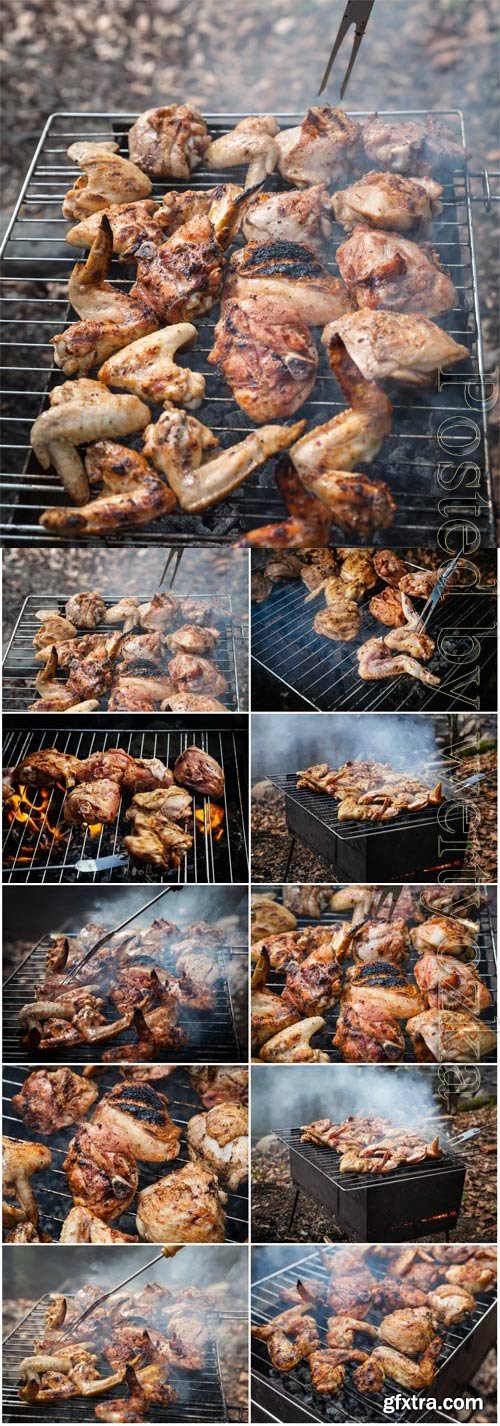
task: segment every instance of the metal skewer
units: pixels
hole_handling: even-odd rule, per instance
[[[172,891],[181,890],[180,886],[171,885],[163,888],[161,892],[129,916],[118,925],[110,930],[96,941],[64,978],[62,984],[64,985],[71,981],[80,969],[95,953],[100,947],[117,934],[144,912],[155,904],[165,895]]]
[[[103,1294],[97,1300],[84,1310],[82,1314],[60,1334],[61,1339],[73,1334],[77,1327],[101,1304],[123,1288],[141,1274],[154,1266],[165,1258],[174,1257],[184,1245],[170,1245],[164,1245],[161,1253],[130,1275],[124,1280]]]

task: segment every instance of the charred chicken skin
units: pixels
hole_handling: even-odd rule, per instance
[[[63,1166],[65,1170],[75,1206],[89,1208],[107,1223],[122,1214],[130,1205],[137,1191],[138,1183],[138,1172],[136,1159],[124,1140],[106,1126],[98,1124],[84,1124],[77,1132],[70,1144]]]
[[[306,1305],[302,1304],[275,1316],[270,1322],[263,1326],[253,1326],[251,1332],[255,1339],[265,1342],[271,1363],[277,1370],[286,1372],[291,1370],[320,1345],[319,1333],[314,1318],[307,1313]]]
[[[254,296],[278,301],[282,311],[299,318],[308,326],[315,326],[340,318],[353,308],[343,283],[332,275],[310,248],[293,242],[275,240],[266,242],[251,242],[233,254],[230,260],[224,288],[223,315],[227,299],[244,299]]]

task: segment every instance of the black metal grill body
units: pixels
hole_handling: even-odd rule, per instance
[[[271,773],[269,778],[284,795],[287,826],[291,834],[332,866],[336,880],[349,882],[438,881],[444,868],[462,868],[468,840],[469,808],[466,801],[452,805],[446,801],[437,806],[429,806],[419,812],[401,813],[389,822],[338,821],[337,804],[331,796],[296,787],[296,774],[282,776]]]
[[[481,924],[478,936],[476,970],[492,994],[492,1006],[480,1017],[496,1032],[497,1014],[496,937],[495,928],[489,906],[484,905],[470,913]],[[313,1039],[312,1045],[328,1053],[332,1062],[342,1062],[342,1056],[331,1042],[336,1030],[339,1008],[338,1004],[324,1012],[325,1026]],[[326,925],[341,921],[350,922],[351,912],[337,912],[329,911],[322,914],[319,924]],[[270,970],[269,987],[279,993],[285,988],[285,972]],[[404,1062],[415,1062],[415,1055],[411,1039],[405,1035]],[[404,964],[404,973],[410,977],[418,957],[411,949],[409,955]],[[319,923],[309,917],[297,917],[298,929],[304,930]],[[496,1052],[492,1051],[489,1055],[483,1057],[484,1062],[496,1063]],[[263,888],[258,886],[258,894],[264,894]],[[343,965],[350,965],[348,960]]]
[[[38,1175],[36,1185],[36,1195],[40,1218],[40,1229],[57,1242],[60,1236],[62,1224],[73,1206],[73,1201],[62,1165],[70,1142],[79,1126],[75,1125],[47,1136],[28,1129],[13,1109],[12,1098],[19,1090],[33,1067],[22,1068],[16,1065],[8,1069],[4,1068],[3,1081],[3,1128],[6,1135],[17,1140],[44,1144],[52,1151],[53,1161],[51,1167]],[[195,1115],[203,1112],[203,1105],[191,1085],[186,1070],[176,1070],[165,1085],[159,1086],[167,1095],[170,1116],[182,1131],[179,1155],[170,1162],[159,1165],[140,1163],[138,1192],[173,1172],[188,1161],[186,1133],[188,1121]],[[248,1195],[243,1184],[241,1191],[229,1194],[226,1206],[226,1240],[237,1243],[246,1241],[248,1234]],[[110,1066],[99,1073],[98,1086],[101,1097],[117,1084],[123,1084],[118,1067]],[[137,1235],[134,1204],[112,1224],[122,1232]]]
[[[42,665],[36,663],[33,639],[42,626],[35,616],[37,611],[44,609],[57,609],[59,614],[64,615],[65,605],[71,594],[55,594],[29,595],[24,602],[4,657],[3,666],[3,711],[16,712],[26,710],[29,704],[36,703],[37,695],[35,681]],[[222,635],[213,654],[213,658],[226,679],[227,689],[223,697],[229,711],[239,711],[239,692],[235,638],[236,632],[232,617],[231,597],[222,594],[217,596],[217,601],[206,595],[206,602],[212,610],[215,604],[214,620]],[[108,610],[125,595],[122,588],[113,596],[103,596],[103,602]],[[97,626],[95,632],[106,634],[109,638],[120,627],[102,623]],[[140,602],[147,602],[151,595],[138,596]],[[100,701],[101,710],[106,711],[106,698]],[[172,656],[169,652],[164,664],[166,674],[168,661]],[[198,602],[203,603],[204,597],[197,597]],[[62,684],[66,682],[65,674],[61,679]]]
[[[441,377],[440,390],[388,388],[394,407],[393,428],[368,473],[389,482],[398,508],[392,529],[374,533],[373,542],[398,546],[435,545],[437,535],[444,550],[447,530],[468,520],[482,546],[495,547],[487,437],[487,408],[472,219],[473,192],[465,158],[466,143],[462,115],[457,109],[440,115],[464,149],[464,160],[445,182],[442,214],[435,220],[433,241],[458,290],[459,306],[439,319],[440,324],[468,347],[471,360]],[[126,156],[128,130],[138,115],[108,112],[103,114],[55,114],[48,120],[29,170],[4,247],[5,366],[13,401],[5,435],[4,520],[0,532],[4,542],[54,542],[55,536],[38,525],[42,509],[65,503],[59,482],[52,472],[42,474],[28,447],[31,424],[47,402],[47,392],[65,379],[53,364],[50,339],[73,319],[64,287],[80,252],[65,243],[66,224],[61,214],[62,199],[78,172],[66,157],[67,146],[77,141],[115,139]],[[275,482],[272,461],[251,476],[231,497],[203,515],[172,514],[148,528],[124,534],[125,543],[177,543],[232,540],[243,532],[283,518],[284,510]],[[223,447],[241,439],[253,426],[208,360],[219,304],[197,322],[198,338],[194,349],[178,360],[204,372],[207,394],[196,416],[215,431]],[[319,374],[311,397],[298,414],[314,425],[327,421],[344,406],[321,347]],[[193,172],[188,186],[205,189],[223,181],[245,183],[245,169],[208,171],[201,166]],[[217,137],[233,127],[242,114],[206,115],[210,135]],[[134,267],[113,262],[110,280],[127,290],[134,279]],[[335,250],[346,234],[335,224],[329,251],[329,269],[336,273]],[[426,118],[426,111],[387,111],[392,119]],[[300,122],[302,115],[278,115],[283,129]],[[179,184],[155,183],[154,198]],[[332,544],[342,543],[346,532],[333,527]],[[287,187],[273,175],[269,187]],[[122,535],[113,534],[106,543],[121,543]],[[349,532],[351,543],[361,542]]]
[[[306,603],[307,590],[300,579],[275,584],[269,597],[260,604],[252,604],[252,660],[257,676],[264,674],[264,692],[259,701],[262,708],[268,693],[268,708],[276,706],[276,694],[291,689],[304,708],[316,708],[322,711],[388,712],[393,711],[446,712],[492,710],[496,704],[496,650],[497,646],[496,605],[494,593],[455,592],[436,608],[428,630],[436,644],[436,651],[426,668],[441,679],[441,686],[432,688],[407,676],[371,682],[360,679],[358,672],[357,649],[369,639],[382,636],[389,631],[370,614],[368,607],[372,592],[359,605],[362,616],[361,630],[353,643],[338,643],[317,634],[313,627],[314,616],[323,603],[322,598]]]
[[[94,1405],[99,1401],[111,1401],[126,1395],[123,1386],[116,1387],[104,1397],[89,1399],[79,1397],[38,1407],[19,1398],[18,1387],[19,1366],[24,1357],[32,1355],[34,1339],[43,1337],[45,1313],[50,1301],[50,1295],[46,1294],[3,1342],[3,1421],[11,1423],[41,1423],[45,1426],[69,1426],[73,1423],[88,1423],[95,1420]],[[178,1393],[178,1401],[169,1407],[148,1406],[147,1419],[153,1422],[171,1422],[178,1426],[182,1423],[224,1423],[228,1418],[221,1377],[215,1330],[205,1346],[206,1364],[201,1373],[173,1372],[169,1380]],[[98,1365],[102,1375],[110,1373],[109,1365],[103,1357]]]
[[[162,872],[158,867],[130,862],[122,839],[129,829],[122,804],[115,823],[104,826],[99,836],[93,837],[82,827],[70,827],[61,820],[63,793],[52,788],[46,815],[56,832],[65,834],[59,841],[55,837],[44,847],[40,836],[32,835],[26,822],[20,832],[4,821],[4,882],[122,881],[185,882],[244,882],[247,876],[247,720],[245,716],[190,717],[188,728],[181,718],[156,715],[153,728],[147,715],[134,716],[133,722],[123,715],[96,714],[62,726],[62,719],[45,715],[43,731],[33,730],[33,715],[20,715],[13,723],[4,722],[3,774],[31,752],[48,746],[85,758],[98,751],[119,746],[134,757],[159,757],[170,766],[185,748],[194,743],[217,759],[225,771],[225,792],[219,804],[225,809],[221,840],[209,823],[211,803],[210,797],[193,797],[193,827],[196,809],[205,811],[205,825],[194,834],[193,848],[184,856],[179,867]],[[119,866],[98,867],[99,859],[121,857]],[[32,800],[36,807],[40,795],[33,790]]]
[[[401,1241],[422,1238],[443,1232],[448,1233],[456,1227],[465,1179],[465,1164],[456,1155],[444,1153],[439,1160],[428,1160],[418,1165],[403,1165],[389,1174],[341,1173],[339,1167],[341,1155],[333,1149],[302,1142],[300,1127],[276,1131],[281,1141],[289,1148],[291,1177],[296,1186],[333,1215],[341,1231],[354,1240],[360,1242]]]
[[[417,1422],[426,1419],[426,1407],[397,1407],[394,1403],[394,1394],[410,1395],[394,1383],[385,1382],[383,1390],[375,1394],[361,1394],[351,1383],[349,1370],[343,1390],[335,1396],[321,1396],[312,1390],[308,1366],[302,1363],[294,1371],[284,1374],[278,1372],[270,1365],[265,1344],[252,1339],[252,1397],[258,1407],[270,1414],[273,1420],[296,1425],[303,1422],[359,1422],[371,1426],[376,1422],[386,1420]],[[440,1407],[446,1395],[458,1396],[461,1388],[469,1384],[486,1353],[496,1340],[496,1300],[493,1292],[478,1294],[476,1310],[461,1323],[442,1332],[443,1346],[437,1361],[436,1375],[431,1387],[414,1394],[425,1398],[432,1395]],[[252,1289],[252,1324],[261,1326],[289,1305],[282,1297],[283,1290],[295,1287],[297,1278],[326,1283],[328,1276],[316,1251],[302,1257],[289,1267],[256,1281]],[[319,1332],[322,1346],[326,1346],[326,1314],[318,1314]],[[377,1326],[382,1316],[370,1311],[366,1320]],[[394,1407],[389,1413],[384,1410],[384,1401],[392,1397]],[[378,1265],[370,1261],[370,1265],[376,1276],[383,1276]]]

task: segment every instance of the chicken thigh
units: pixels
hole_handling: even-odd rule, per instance
[[[138,1197],[137,1226],[140,1236],[148,1242],[165,1243],[207,1243],[224,1241],[225,1229],[224,1195],[220,1189],[216,1176],[197,1163],[190,1162],[141,1191]]]
[[[301,125],[280,131],[276,141],[280,152],[278,165],[281,175],[296,187],[306,187],[318,183],[335,184],[351,170],[357,160],[361,132],[360,125],[341,109],[334,109],[328,105],[310,107]]]
[[[215,344],[207,359],[213,365],[218,365],[238,404],[254,420],[260,422],[284,418],[292,415],[310,395],[316,379],[318,364],[318,355],[312,336],[301,318],[283,308],[279,301],[256,296],[226,301],[214,332]]]
[[[106,1126],[98,1124],[84,1124],[70,1142],[63,1166],[65,1170],[75,1206],[87,1207],[106,1222],[113,1220],[126,1210],[134,1198],[138,1185],[138,1170],[135,1156],[124,1140]]]
[[[220,1182],[231,1192],[236,1192],[248,1176],[248,1111],[242,1103],[226,1102],[215,1106],[206,1112],[192,1117],[188,1123],[187,1134],[188,1154],[190,1159],[201,1164],[216,1174]]]
[[[338,334],[352,359],[367,381],[388,379],[416,386],[427,386],[437,371],[469,358],[469,348],[456,342],[450,335],[424,315],[364,309],[330,323],[330,335]]]
[[[138,1160],[150,1163],[162,1163],[176,1158],[179,1153],[181,1130],[172,1120],[168,1111],[168,1102],[164,1095],[150,1084],[131,1084],[118,1084],[103,1097],[94,1113],[93,1121],[121,1140]]]
[[[274,240],[275,241],[251,242],[234,253],[230,259],[224,288],[222,317],[227,299],[244,299],[252,296],[276,299],[284,312],[298,316],[306,325],[313,326],[340,319],[352,310],[352,303],[342,282],[332,275],[310,248],[297,243]]]
[[[364,224],[357,224],[349,236],[337,249],[338,266],[348,292],[360,309],[384,308],[404,312],[414,312],[433,317],[458,305],[458,295],[451,279],[441,266],[438,254],[427,244],[416,244],[409,239],[382,229],[375,230]]]
[[[319,183],[305,189],[271,193],[258,192],[247,207],[242,220],[242,230],[247,242],[279,241],[297,243],[321,252],[326,241],[331,235],[332,226],[329,214],[329,197],[326,185]]]
[[[155,177],[189,180],[191,173],[201,162],[210,144],[210,138],[205,124],[198,110],[189,105],[172,104],[164,107],[153,108],[143,112],[129,130],[128,143],[130,159],[145,173]]]

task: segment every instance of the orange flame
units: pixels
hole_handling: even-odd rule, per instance
[[[46,845],[49,840],[64,840],[65,833],[52,823],[47,815],[52,789],[41,787],[34,795],[37,800],[32,800],[28,793],[27,785],[20,784],[18,792],[12,792],[6,801],[6,816],[9,825],[26,825],[28,830],[24,836],[21,853],[16,856],[15,851],[10,855],[10,859],[25,862],[31,861],[38,839],[41,833],[41,847]]]
[[[195,821],[199,830],[208,832],[211,831],[214,841],[219,842],[224,834],[224,828],[223,824],[225,815],[224,808],[218,805],[211,804],[202,809],[195,810]]]

